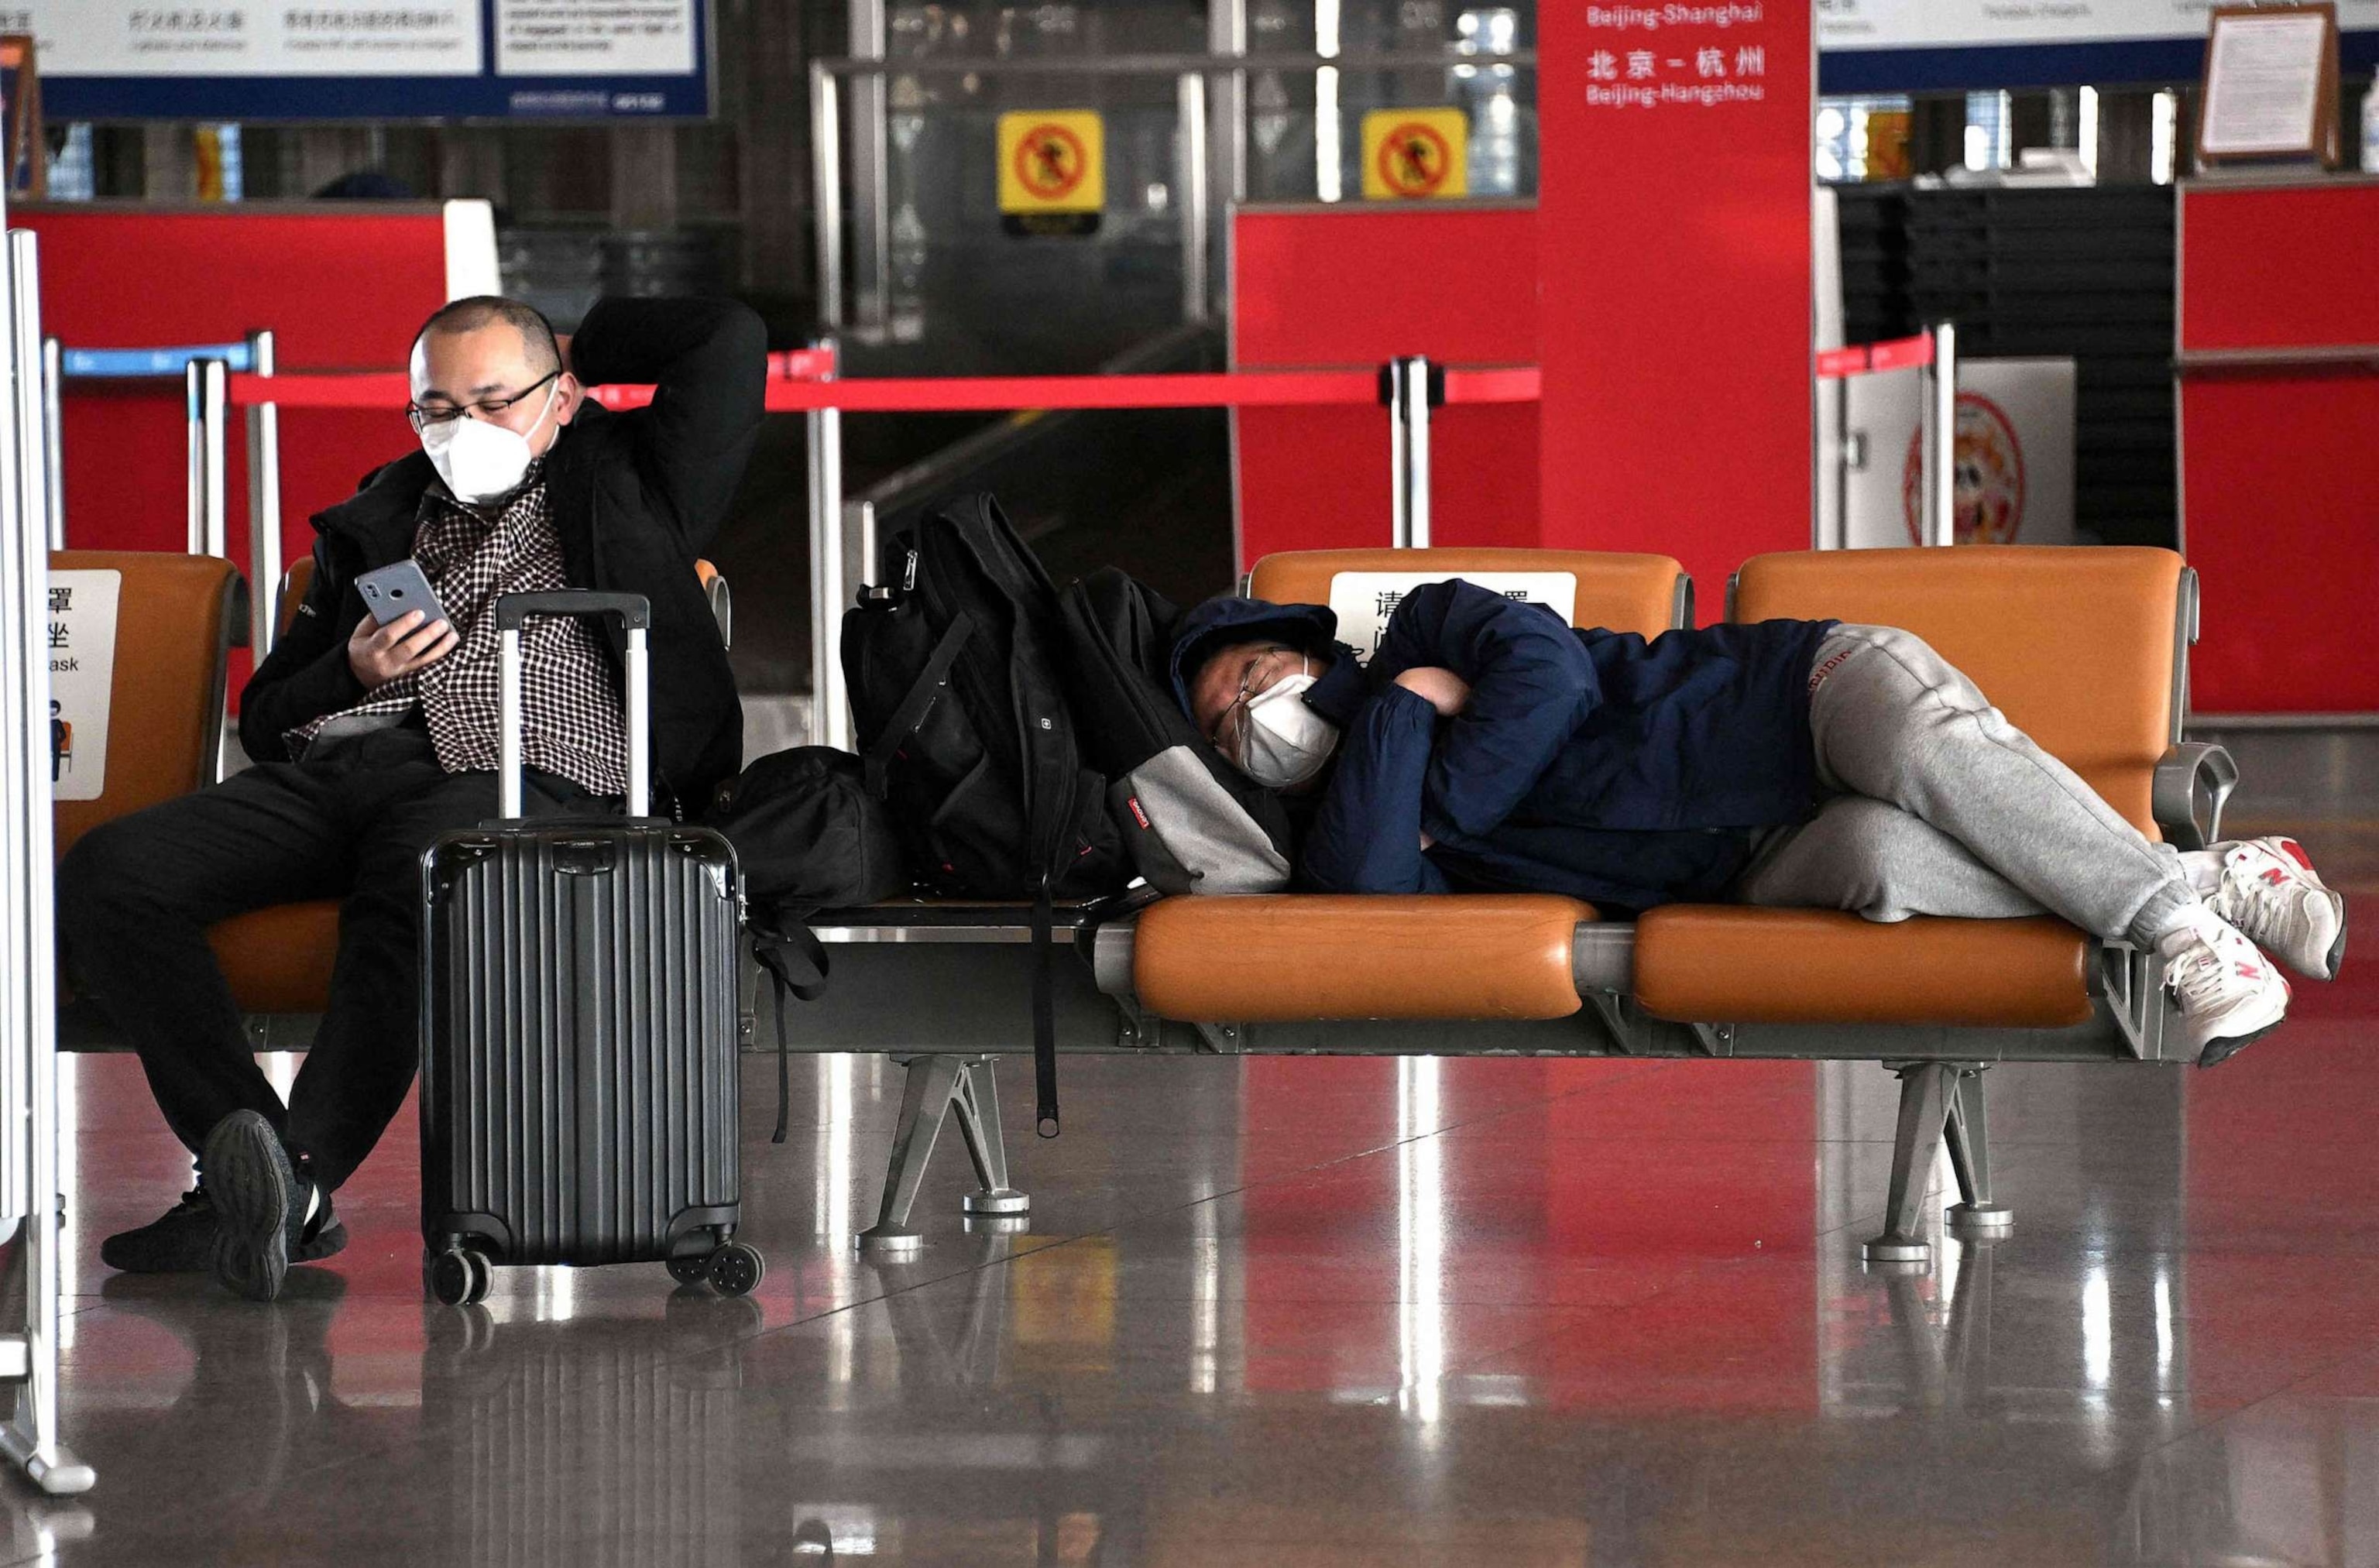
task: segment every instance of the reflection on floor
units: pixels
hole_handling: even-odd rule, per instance
[[[450,1311],[420,1300],[411,1115],[340,1202],[356,1244],[333,1267],[299,1271],[277,1308],[237,1304],[199,1281],[115,1278],[96,1263],[98,1236],[162,1208],[187,1172],[127,1057],[74,1061],[66,1427],[101,1486],[64,1506],[0,1487],[0,1562],[545,1563],[1359,1564],[2354,1563],[2379,1561],[2378,1079],[2364,1063],[2379,1024],[2379,972],[2351,966],[2337,986],[2301,986],[2297,1020],[2220,1071],[2007,1067],[1988,1079],[2011,1236],[1986,1248],[1943,1236],[1934,1269],[1911,1278],[1864,1271],[1857,1242],[1878,1227],[1888,1166],[1893,1080],[1874,1065],[1298,1061],[1069,1062],[1066,1137],[1037,1144],[1025,1095],[1008,1096],[1017,1174],[1034,1199],[1029,1235],[968,1234],[954,1159],[920,1205],[932,1242],[919,1261],[879,1269],[853,1258],[897,1110],[898,1078],[871,1058],[799,1063],[792,1138],[768,1146],[773,1064],[749,1076],[747,1224],[771,1267],[750,1300],[674,1289],[658,1268],[502,1272],[489,1307]],[[2305,840],[2355,893],[2379,888],[2379,840],[2307,800]]]

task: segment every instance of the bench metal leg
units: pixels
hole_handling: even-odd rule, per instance
[[[1962,1201],[1950,1210],[1951,1224],[1962,1233],[2002,1234],[2013,1224],[2013,1211],[1993,1201],[1984,1083],[1981,1067],[1960,1067],[1956,1073],[1945,1131],[1953,1169],[1960,1187]]]
[[[1936,1152],[1946,1140],[1962,1200],[1951,1211],[1961,1232],[2001,1234],[2013,1223],[2011,1212],[1992,1202],[1982,1064],[1928,1062],[1890,1064],[1902,1083],[1898,1125],[1888,1198],[1885,1233],[1865,1244],[1864,1256],[1870,1263],[1919,1264],[1931,1258],[1923,1212],[1928,1177]]]
[[[913,1255],[923,1247],[923,1234],[910,1224],[912,1211],[944,1123],[954,1111],[982,1188],[965,1200],[969,1213],[1020,1225],[1030,1206],[1027,1196],[1008,1187],[1004,1143],[999,1122],[992,1057],[935,1055],[899,1059],[906,1069],[903,1095],[876,1224],[857,1236],[859,1249],[871,1256],[897,1258]]]
[[[969,1059],[962,1067],[952,1105],[980,1187],[961,1199],[965,1213],[988,1220],[1020,1221],[1030,1211],[1030,1197],[1009,1186],[1003,1132],[999,1117],[994,1059],[986,1056]]]
[[[1954,1069],[1939,1062],[1890,1065],[1902,1081],[1897,1128],[1887,1200],[1885,1233],[1864,1245],[1864,1258],[1870,1263],[1921,1263],[1930,1259],[1930,1246],[1924,1231],[1923,1206],[1931,1164],[1946,1132]]]

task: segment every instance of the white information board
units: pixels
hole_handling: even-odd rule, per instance
[[[1339,639],[1355,649],[1359,659],[1367,663],[1378,649],[1388,621],[1407,593],[1425,584],[1447,580],[1445,573],[1345,572],[1333,575],[1328,606],[1337,617]],[[1566,625],[1574,617],[1577,582],[1573,573],[1463,573],[1460,579],[1514,600],[1544,604],[1560,615]]]
[[[98,800],[104,789],[121,573],[111,570],[52,571],[48,589],[48,636],[52,707],[50,730],[54,799],[74,801]]]
[[[691,72],[695,67],[695,29],[693,6],[686,0],[495,0],[497,70],[503,76],[555,76],[667,75]]]
[[[153,77],[230,76],[477,75],[482,68],[481,17],[476,0],[421,0],[406,5],[365,6],[317,0],[289,0],[285,4],[196,6],[129,3],[126,0],[36,0],[1,10],[21,10],[35,37],[44,85],[51,77],[116,76]]]
[[[2213,0],[1818,0],[1817,12],[1821,50],[1841,50],[2015,45],[2206,37]],[[2379,0],[2338,0],[2338,24],[2344,30],[2379,28]]]

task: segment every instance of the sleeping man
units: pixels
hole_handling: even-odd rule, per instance
[[[1397,608],[1368,668],[1334,639],[1336,620],[1325,608],[1219,597],[1191,611],[1172,654],[1176,695],[1222,754],[1260,783],[1310,800],[1298,868],[1301,886],[1331,892],[1543,891],[1571,895],[1620,913],[1682,900],[1840,909],[1886,923],[1919,914],[1987,919],[2052,912],[2094,935],[2160,950],[2188,1036],[2211,1067],[2280,1024],[2290,991],[2262,948],[2306,977],[2333,979],[2344,950],[2346,909],[2291,838],[2264,838],[2187,853],[2146,839],[2075,774],[2008,722],[1968,679],[1912,633],[1886,627],[1786,620],[1642,635],[1571,629],[1550,610],[1451,580],[1417,588]]]

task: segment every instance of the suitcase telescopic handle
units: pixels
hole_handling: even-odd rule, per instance
[[[623,669],[625,700],[627,810],[629,816],[646,816],[650,808],[649,755],[648,602],[643,596],[616,593],[565,591],[501,595],[495,603],[500,654],[499,727],[500,730],[499,813],[506,820],[524,815],[524,720],[522,685],[522,629],[531,616],[618,617],[625,630]]]

